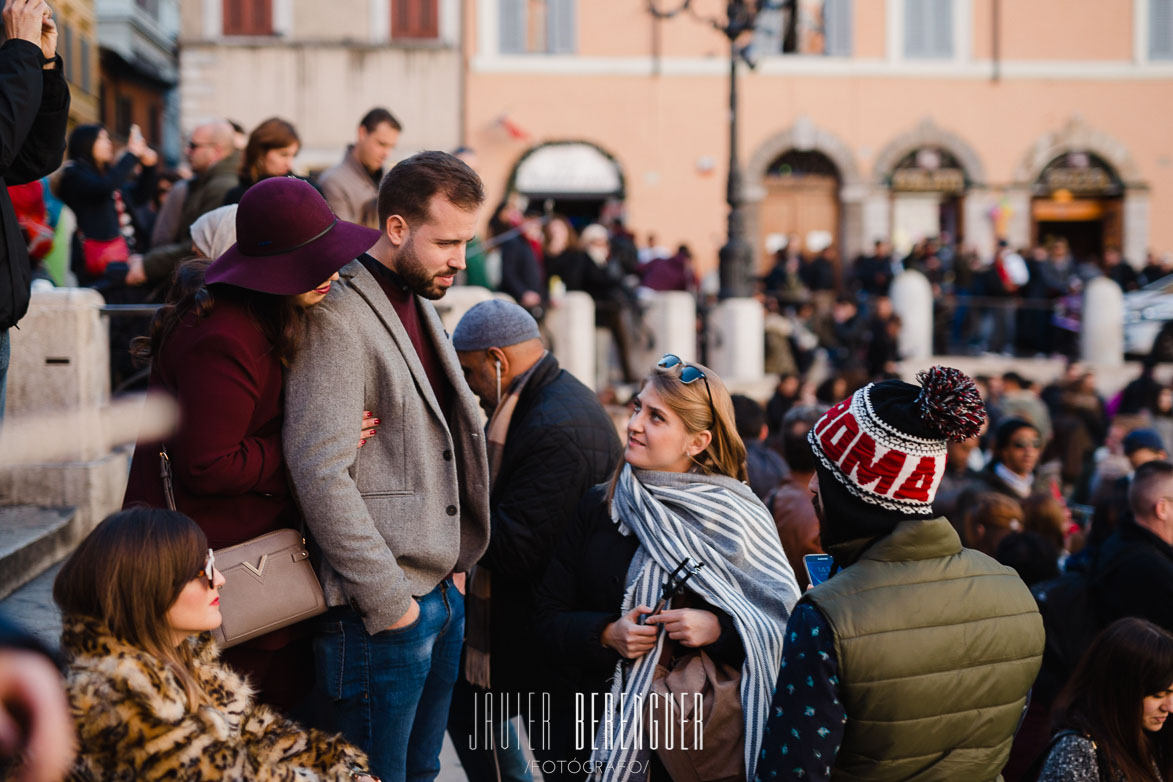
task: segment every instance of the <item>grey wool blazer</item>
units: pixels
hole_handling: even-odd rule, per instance
[[[483,431],[475,399],[463,377],[455,352],[430,301],[419,299],[424,334],[433,341],[453,391],[447,418],[442,412],[409,336],[377,281],[358,260],[349,263],[322,302],[309,311],[307,337],[287,375],[283,443],[292,483],[308,527],[323,554],[319,575],[328,605],[350,605],[361,615],[369,634],[388,628],[405,614],[413,597],[428,594],[450,571],[467,571],[487,548],[489,532],[488,471]],[[382,420],[376,435],[358,450],[359,424],[366,409]]]

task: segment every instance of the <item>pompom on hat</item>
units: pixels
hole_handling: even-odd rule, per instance
[[[918,385],[892,380],[867,385],[826,412],[807,435],[820,466],[820,477],[829,475],[854,498],[875,509],[906,518],[933,517],[932,503],[945,471],[947,456],[946,441],[962,441],[978,434],[985,418],[984,403],[972,379],[957,369],[937,366],[917,374]],[[832,489],[820,480],[821,490]]]

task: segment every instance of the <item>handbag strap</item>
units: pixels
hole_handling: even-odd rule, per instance
[[[173,487],[173,475],[171,463],[165,444],[161,444],[159,453],[160,463],[160,475],[163,487],[165,499],[169,510],[177,510]]]

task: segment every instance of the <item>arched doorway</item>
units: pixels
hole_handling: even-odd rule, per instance
[[[924,145],[907,152],[895,163],[884,179],[891,192],[891,234],[893,246],[899,254],[908,252],[914,244],[926,238],[948,235],[954,238],[964,235],[964,200],[966,191],[971,184],[960,161],[949,149],[938,145]]]
[[[1042,170],[1032,186],[1031,215],[1031,239],[1033,243],[1046,243],[1060,238],[1066,240],[1074,257],[1081,260],[1101,257],[1107,247],[1123,247],[1124,184],[1112,165],[1095,153],[1084,151],[1072,151],[1056,156]]]
[[[763,273],[772,266],[774,253],[796,241],[803,252],[812,253],[830,248],[835,259],[840,255],[840,172],[834,162],[820,151],[789,149],[769,163],[762,181],[765,192],[759,207],[758,245],[762,252],[759,256],[759,271]]]
[[[622,170],[614,157],[597,145],[580,141],[555,141],[536,146],[528,151],[519,159],[510,176],[508,191],[520,193],[532,203],[549,204],[550,209],[566,216],[579,228],[598,220],[606,204],[625,199],[625,182]]]

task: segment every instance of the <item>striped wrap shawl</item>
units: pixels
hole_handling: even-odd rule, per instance
[[[629,567],[621,614],[639,605],[655,606],[668,575],[685,556],[706,566],[686,584],[689,590],[732,616],[746,654],[742,669],[741,694],[745,725],[747,779],[752,780],[779,666],[786,623],[799,594],[797,582],[779,541],[772,515],[746,485],[728,477],[635,470],[628,464],[620,474],[610,513],[625,534],[634,533],[641,543]],[[632,725],[650,688],[666,635],[661,633],[653,650],[634,661],[620,660],[612,684],[614,719],[601,721],[592,759],[595,776],[603,782],[637,782],[645,776],[650,750],[620,733],[624,724]]]

